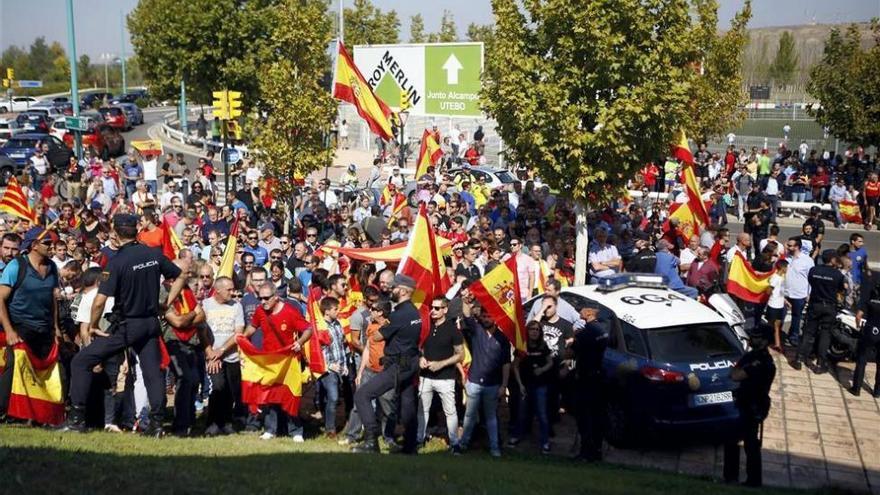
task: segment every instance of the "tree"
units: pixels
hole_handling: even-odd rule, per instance
[[[41,36],[36,38],[29,48],[28,59],[28,63],[25,69],[21,71],[21,75],[17,76],[20,79],[41,79],[48,76],[53,68],[54,57],[49,47],[46,43],[45,37]]]
[[[410,43],[423,43],[427,41],[427,37],[425,31],[424,21],[421,15],[417,13],[417,15],[411,17],[410,22]]]
[[[77,64],[78,78],[78,82],[81,84],[87,85],[94,82],[95,72],[92,67],[90,57],[85,54],[81,55]]]
[[[853,24],[843,33],[838,29],[833,29],[826,41],[822,60],[811,68],[807,92],[818,100],[820,106],[811,107],[809,111],[821,125],[829,128],[831,134],[849,143],[856,143],[866,146],[880,146],[880,86],[876,83],[880,78],[880,22],[875,18],[870,25],[875,41],[871,48],[865,49],[861,47],[862,39],[857,25]]]
[[[494,35],[494,29],[492,25],[481,25],[474,23],[470,23],[467,28],[467,36],[469,41],[474,42],[483,42],[489,45]]]
[[[384,13],[372,4],[370,0],[354,0],[353,7],[344,9],[344,42],[348,46],[371,44],[393,44],[399,42],[399,36],[400,22],[397,14],[394,10]]]
[[[549,0],[542,2],[520,2],[516,0],[492,0],[495,21],[494,49],[487,53],[481,104],[486,112],[497,121],[497,131],[506,143],[509,160],[534,168],[545,182],[575,200],[601,203],[619,197],[627,182],[646,161],[667,154],[675,131],[693,125],[694,112],[705,104],[697,99],[709,92],[699,87],[701,75],[695,67],[712,55],[709,49],[716,45],[715,25],[700,24],[711,20],[706,11],[718,9],[714,2],[699,0],[701,18],[691,20],[688,0],[649,2],[638,0],[601,1]]]
[[[254,129],[254,148],[259,150],[258,158],[265,166],[265,175],[278,180],[279,190],[283,193],[292,188],[292,178],[295,172],[305,174],[331,163],[334,151],[325,143],[332,122],[336,114],[336,103],[321,82],[330,66],[326,48],[331,39],[331,21],[327,13],[325,0],[285,0],[274,13],[275,19],[270,45],[264,47],[262,55],[267,62],[258,73],[259,85],[266,117],[252,122]]]
[[[455,24],[452,12],[448,10],[444,10],[442,15],[440,27],[439,31],[437,33],[433,33],[428,36],[428,41],[433,43],[436,42],[453,42],[458,41],[458,38]]]
[[[759,50],[758,58],[754,70],[754,74],[757,83],[765,84],[769,83],[771,79],[770,76],[770,63],[768,53],[768,45],[766,39],[762,38]]]
[[[780,38],[776,55],[770,67],[769,74],[775,84],[785,87],[793,82],[795,78],[798,62],[798,55],[793,37],[789,31],[784,31]]]

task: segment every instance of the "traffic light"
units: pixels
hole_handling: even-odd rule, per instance
[[[409,93],[405,90],[401,90],[400,95],[400,111],[407,111],[411,107],[411,103],[409,97]]]
[[[229,109],[227,91],[226,89],[221,91],[213,91],[212,95],[214,99],[213,104],[213,116],[221,119],[222,120],[229,120]]]
[[[237,91],[227,91],[228,101],[228,109],[229,119],[233,119],[241,116],[242,112],[241,92]]]
[[[6,72],[7,74],[7,79],[11,81],[12,80],[14,80],[14,69],[12,68],[7,68]]]
[[[9,88],[10,87],[10,83],[9,79],[3,79],[3,87]]]

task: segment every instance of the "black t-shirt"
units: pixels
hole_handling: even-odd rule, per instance
[[[766,348],[758,350],[753,350],[745,354],[734,367],[744,370],[747,378],[739,383],[739,388],[734,391],[736,405],[744,415],[756,420],[763,420],[768,414],[770,407],[770,399],[769,394],[776,372],[776,368],[773,360]]]
[[[467,267],[462,262],[455,268],[455,277],[463,276],[472,282],[480,279],[481,275],[478,267],[474,265]]]
[[[601,323],[597,321],[587,323],[575,336],[575,339],[572,347],[578,364],[577,369],[577,375],[580,380],[586,380],[600,376],[602,368],[604,355],[608,342],[608,337],[606,332]]]
[[[573,337],[574,333],[572,324],[563,318],[559,317],[556,321],[551,323],[545,319],[541,320],[544,340],[551,352],[552,357],[557,361],[560,361],[564,355],[565,349],[565,341]]]
[[[822,303],[837,304],[837,293],[844,291],[845,285],[845,276],[837,269],[827,265],[821,265],[811,268],[808,274],[808,281],[811,288],[809,302],[811,304]]]
[[[99,293],[115,299],[114,311],[123,317],[136,318],[157,317],[159,312],[158,296],[160,287],[160,275],[172,279],[180,276],[181,270],[158,250],[141,244],[135,241],[124,245],[118,250],[118,254],[111,259],[105,269],[107,278],[100,284]]]
[[[860,287],[859,302],[857,308],[865,313],[865,317],[869,325],[873,326],[880,324],[880,274],[875,273],[864,278]]]
[[[535,375],[535,370],[546,366],[548,359],[551,359],[551,351],[545,342],[541,342],[540,346],[535,349],[529,348],[519,363],[519,373],[524,385],[529,386],[540,386],[549,384],[551,374],[551,370],[547,370],[539,375]]]
[[[462,334],[458,329],[454,320],[447,319],[442,325],[437,326],[432,323],[431,331],[425,341],[423,347],[423,357],[429,361],[443,361],[453,356],[454,352],[454,346],[463,345],[464,340]],[[457,374],[456,365],[450,365],[436,372],[425,369],[420,371],[420,376],[427,378],[442,380],[449,379],[455,379]]]
[[[390,358],[397,357],[414,356],[418,354],[418,346],[421,333],[422,317],[411,301],[406,301],[397,305],[390,315],[390,322],[379,330],[386,342],[384,350],[385,356]]]
[[[810,217],[805,220],[803,224],[804,226],[808,225],[812,225],[812,231],[810,236],[814,241],[819,234],[824,236],[825,232],[824,222],[818,218],[814,218]]]

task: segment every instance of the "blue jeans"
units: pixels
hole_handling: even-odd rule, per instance
[[[482,408],[490,443],[490,452],[500,452],[497,414],[499,385],[484,386],[467,381],[465,388],[467,399],[467,403],[464,421],[464,429],[460,444],[466,446],[470,443],[471,437],[479,418],[478,408]]]
[[[338,374],[332,371],[328,371],[318,379],[324,391],[324,408],[323,412],[325,431],[327,433],[335,433],[336,429],[336,413],[339,396],[339,384],[340,378]]]
[[[155,195],[158,194],[158,181],[154,180],[147,180],[146,182],[145,180],[148,189],[151,193]]]
[[[303,436],[303,426],[300,417],[290,416],[277,405],[270,405],[266,410],[264,420],[264,424],[266,432],[276,435],[282,434],[285,428],[288,434],[291,438],[297,435]]]
[[[792,192],[792,201],[797,202],[805,202],[806,200],[806,192]]]
[[[676,288],[672,289],[677,292],[693,299],[697,299],[699,292],[695,287],[687,286],[686,285],[681,287]]]
[[[788,334],[789,340],[792,344],[796,344],[800,342],[801,328],[801,322],[804,310],[807,300],[806,298],[801,299],[797,299],[785,298],[791,305],[792,316],[791,323]]]
[[[522,438],[528,430],[532,420],[532,413],[537,416],[539,428],[539,442],[542,447],[549,444],[549,432],[550,428],[548,410],[548,385],[542,385],[538,386],[532,385],[526,385],[526,396],[520,401],[519,408],[519,424],[516,433],[517,438]]]

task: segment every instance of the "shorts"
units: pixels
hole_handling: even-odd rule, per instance
[[[872,207],[876,209],[880,206],[880,197],[871,197],[865,196],[865,199],[866,207]]]
[[[765,316],[769,324],[775,321],[780,321],[784,320],[785,312],[785,307],[779,308],[772,308],[768,306],[765,312]]]
[[[667,186],[674,186],[676,182],[675,179],[666,179],[665,182]]]

